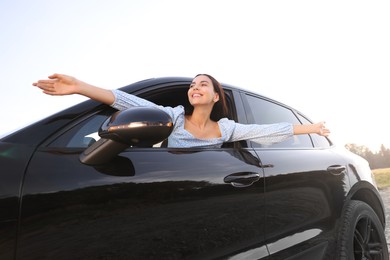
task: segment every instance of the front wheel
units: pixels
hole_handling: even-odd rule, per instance
[[[366,203],[359,201],[351,201],[346,207],[344,213],[343,220],[338,239],[338,259],[345,260],[389,260],[388,249],[383,227],[378,217],[372,208]]]

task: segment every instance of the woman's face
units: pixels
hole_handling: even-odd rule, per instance
[[[201,105],[212,105],[219,100],[219,94],[214,91],[214,87],[211,81],[207,76],[203,75],[198,75],[200,76],[195,77],[192,82],[188,91],[188,97],[189,101],[192,106]]]

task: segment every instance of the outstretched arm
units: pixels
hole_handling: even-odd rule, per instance
[[[49,76],[47,80],[40,80],[32,84],[44,91],[42,92],[49,95],[62,95],[79,94],[100,102],[110,105],[116,100],[112,92],[109,90],[94,86],[79,80],[73,77],[61,74],[54,74]]]
[[[327,136],[330,134],[330,130],[325,126],[325,122],[321,122],[313,124],[295,125],[293,127],[293,131],[294,135],[305,134],[310,134],[314,133],[318,134],[322,136]]]

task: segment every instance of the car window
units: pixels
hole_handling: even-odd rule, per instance
[[[108,111],[102,111],[101,113],[93,115],[86,119],[77,123],[74,127],[72,127],[51,143],[50,142],[49,147],[55,147],[78,148],[84,148],[88,147],[101,138],[98,134],[98,131],[103,122],[116,110],[111,109]]]
[[[88,117],[73,123],[72,127],[68,127],[68,129],[61,133],[59,137],[49,144],[49,147],[64,148],[84,148],[88,147],[100,139],[98,132],[101,125],[109,116],[116,112],[116,110],[109,107],[99,113],[91,115]],[[178,105],[189,106],[187,94],[188,86],[174,86],[148,92],[138,95],[141,97],[163,106],[169,106],[174,107]],[[226,91],[228,105],[232,107],[232,96],[230,91]],[[230,113],[228,117],[235,120],[233,109],[229,109]],[[224,147],[234,147],[234,143],[224,144]],[[154,147],[160,147],[167,144],[160,143],[153,146]]]
[[[245,97],[247,101],[246,108],[248,110],[247,117],[249,123],[262,124],[271,124],[283,122],[288,122],[294,124],[302,124],[295,115],[292,110],[280,105],[258,97],[247,94],[246,93]],[[274,148],[312,148],[313,146],[309,135],[297,135],[282,142],[270,145],[264,145],[253,142],[251,142],[253,147]]]

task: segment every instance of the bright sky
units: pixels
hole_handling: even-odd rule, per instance
[[[2,92],[0,96],[0,135],[40,119],[83,100],[80,96],[53,97],[45,95],[30,85],[37,80],[45,78],[52,73],[60,73],[72,75],[80,79],[105,88],[116,88],[147,78],[163,76],[194,76],[199,73],[209,73],[221,81],[263,94],[297,108],[315,121],[325,120],[332,131],[331,137],[337,144],[353,143],[367,146],[374,150],[383,144],[390,149],[390,125],[387,90],[390,84],[390,1],[332,0],[323,1],[309,0],[242,0],[238,1],[222,0],[113,0],[109,1],[97,0],[0,0],[0,85]]]

